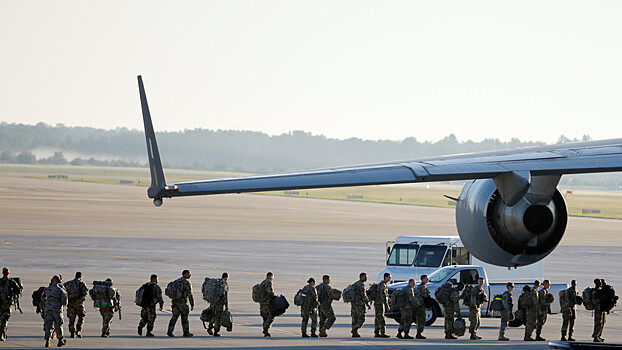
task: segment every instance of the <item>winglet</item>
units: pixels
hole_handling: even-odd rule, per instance
[[[162,197],[164,197],[166,192],[166,184],[162,165],[158,148],[145,92],[143,84],[142,78],[139,74],[138,79],[139,92],[143,117],[146,141],[151,177],[151,184],[147,192],[149,197],[154,199],[154,204],[159,207],[162,203]]]

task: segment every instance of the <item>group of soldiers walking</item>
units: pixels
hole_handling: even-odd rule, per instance
[[[303,338],[328,337],[327,332],[337,320],[331,303],[341,298],[350,304],[352,321],[350,334],[354,338],[360,338],[359,330],[364,324],[366,311],[374,307],[374,337],[387,339],[385,316],[390,309],[388,285],[392,275],[385,273],[382,280],[366,289],[367,275],[361,272],[358,280],[342,292],[331,287],[330,276],[324,275],[318,286],[314,278],[309,278],[293,300],[301,309],[301,333]],[[42,287],[33,293],[33,305],[44,320],[45,347],[49,347],[51,339],[58,338],[58,348],[67,344],[63,332],[63,308],[67,308],[70,338],[81,337],[86,314],[84,303],[88,294],[102,315],[102,337],[109,337],[112,319],[116,312],[121,319],[121,296],[110,278],[102,282],[94,281],[90,291],[82,280],[82,272],[76,272],[75,278],[63,284],[61,275],[54,275],[48,287]],[[498,341],[507,341],[506,330],[509,322],[518,317],[525,325],[524,341],[545,341],[541,333],[554,298],[549,291],[550,282],[535,280],[533,287],[525,286],[518,300],[518,311],[514,313],[513,291],[514,283],[508,282],[504,293],[495,297],[490,305],[490,310],[499,311],[501,318]],[[443,307],[445,339],[456,339],[465,333],[465,325],[460,313],[460,299],[468,307],[470,340],[482,339],[479,334],[481,306],[489,300],[483,288],[484,278],[480,276],[476,285],[453,284],[449,282],[435,290],[436,301]],[[559,293],[562,317],[561,341],[574,341],[573,336],[577,305],[589,302],[594,311],[594,342],[601,342],[606,313],[614,306],[617,299],[612,289],[604,280],[594,279],[595,287],[588,290],[589,301],[578,295],[576,281],[571,281],[570,287]],[[390,301],[393,310],[399,310],[400,323],[397,333],[399,339],[425,339],[426,310],[435,304],[427,287],[428,277],[422,274],[418,286],[413,278],[402,289],[394,291]],[[210,305],[202,314],[201,319],[210,323],[206,328],[209,334],[218,337],[223,323],[230,314],[228,310],[228,273],[223,273],[220,279],[206,279],[202,287],[203,297]],[[173,338],[175,325],[180,316],[184,337],[191,337],[188,315],[195,307],[189,270],[184,270],[181,277],[167,285],[165,294],[171,298],[171,317],[166,335]],[[163,311],[164,302],[162,289],[158,284],[158,275],[152,274],[149,281],[137,289],[135,303],[141,307],[141,318],[136,332],[141,336],[146,326],[145,336],[153,337],[154,324],[157,316],[156,307]],[[290,304],[279,306],[273,283],[275,274],[268,272],[265,279],[253,288],[253,300],[259,303],[259,309],[263,322],[263,336],[271,337],[269,330],[276,317],[283,313]],[[0,281],[0,341],[6,340],[6,333],[12,305],[19,301],[14,296],[22,290],[19,280],[9,278],[10,269],[4,267]],[[415,338],[409,334],[414,315],[417,331]],[[311,321],[310,336],[306,331]],[[532,337],[535,329],[536,337]]]

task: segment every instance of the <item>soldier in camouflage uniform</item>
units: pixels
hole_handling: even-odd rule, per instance
[[[605,322],[605,316],[606,312],[602,310],[601,305],[600,298],[602,287],[602,281],[599,279],[595,279],[594,282],[595,286],[592,292],[592,300],[594,307],[594,330],[592,336],[595,342],[604,342],[604,339],[602,339],[602,333],[604,328]]]
[[[460,282],[456,287],[452,287],[446,304],[443,305],[444,318],[445,338],[449,340],[454,340],[458,338],[454,336],[454,315],[460,315],[460,307],[459,303],[461,291],[464,289],[464,283]]]
[[[331,328],[334,323],[336,319],[332,305],[333,298],[332,297],[332,289],[330,286],[330,276],[324,274],[323,279],[323,283],[322,283],[316,287],[317,292],[318,296],[319,308],[319,323],[320,327],[319,334],[320,337],[327,337],[326,331]]]
[[[17,283],[9,278],[10,270],[8,267],[4,267],[2,271],[2,277],[0,280],[0,342],[5,341],[7,337],[7,333],[6,335],[9,320],[11,315],[11,308],[15,302],[11,295],[18,293],[20,289]]]
[[[479,277],[478,281],[478,285],[470,289],[471,293],[470,294],[469,314],[469,318],[470,326],[469,324],[470,340],[478,340],[483,338],[479,336],[478,337],[477,332],[480,326],[480,313],[482,304],[488,301],[487,295],[483,289],[484,277]]]
[[[110,287],[114,293],[114,297],[111,299],[112,305],[100,305],[99,308],[100,314],[102,317],[102,333],[101,337],[106,338],[110,336],[110,329],[114,313],[120,310],[120,303],[121,297],[119,292],[117,288],[113,287],[113,282],[109,277],[105,280],[110,283]]]
[[[553,296],[549,293],[550,284],[549,280],[544,280],[542,283],[542,289],[538,293],[538,306],[536,326],[536,341],[545,341],[545,338],[541,337],[542,328],[546,321],[550,306],[549,298]]]
[[[572,337],[574,330],[574,325],[576,317],[576,305],[577,301],[576,280],[572,280],[570,287],[561,293],[560,294],[560,303],[562,316],[563,320],[561,330],[561,341],[576,341]],[[568,338],[565,337],[568,333]]]
[[[428,282],[428,275],[421,275],[421,283],[416,287],[414,292],[416,298],[419,298],[420,303],[420,307],[415,307],[415,313],[416,317],[417,329],[416,339],[426,339],[426,337],[422,335],[425,326],[426,320],[426,308],[425,301],[431,297],[428,289],[426,285]]]
[[[317,319],[318,297],[317,292],[315,288],[315,278],[309,278],[308,283],[305,287],[303,287],[302,291],[306,296],[304,299],[303,305],[301,307],[301,315],[302,319],[301,326],[302,338],[308,338],[307,329],[309,318],[311,319],[311,337],[317,338],[318,336],[316,333],[317,323]]]
[[[229,276],[227,272],[224,272],[221,276],[221,281],[224,285],[224,292],[222,298],[216,302],[210,303],[210,308],[212,308],[213,314],[212,322],[210,323],[210,327],[213,325],[214,330],[213,337],[220,337],[221,321],[222,314],[224,310],[228,310],[228,293],[229,289],[227,281]]]
[[[44,293],[45,311],[45,321],[44,325],[45,333],[45,347],[49,347],[53,328],[58,340],[57,347],[61,347],[66,344],[66,340],[63,337],[63,330],[62,326],[63,322],[63,307],[67,305],[67,294],[62,285],[60,284],[61,280],[59,276],[56,275],[52,278],[50,286],[46,288]]]
[[[374,325],[374,337],[381,338],[389,338],[390,336],[386,334],[386,324],[384,314],[386,310],[389,310],[388,301],[388,287],[387,283],[392,279],[390,273],[385,273],[383,277],[383,281],[376,285],[377,290],[376,297],[374,301],[375,318]]]
[[[159,304],[159,310],[162,311],[164,302],[162,295],[162,291],[158,283],[158,277],[155,273],[150,276],[150,281],[146,283],[145,288],[150,288],[151,290],[152,299],[149,306],[141,307],[141,319],[138,326],[138,334],[142,336],[143,329],[146,325],[147,329],[146,337],[154,337],[153,330],[155,321],[157,316],[156,311],[156,304]]]
[[[508,322],[513,316],[513,303],[512,290],[514,289],[514,285],[512,282],[508,282],[506,285],[507,290],[502,294],[502,298],[503,310],[500,311],[501,317],[501,321],[498,339],[500,341],[509,341],[509,338],[505,337],[506,327],[507,329]]]
[[[538,290],[541,284],[539,280],[534,281],[534,286],[528,293],[528,302],[525,306],[525,314],[526,318],[525,323],[525,330],[524,341],[536,341],[532,336],[533,332],[535,328],[536,324],[538,309],[539,300],[538,295]]]
[[[274,317],[272,309],[270,302],[276,295],[274,291],[273,284],[274,275],[271,271],[266,274],[266,279],[260,283],[262,294],[262,300],[260,303],[260,314],[263,320],[263,333],[264,337],[271,337],[269,330],[271,326],[274,321]]]
[[[84,323],[84,318],[86,314],[84,305],[85,299],[88,293],[88,289],[85,283],[81,279],[82,273],[77,271],[74,279],[64,283],[65,289],[68,295],[67,315],[69,319],[69,324],[70,338],[74,338],[76,335],[79,339],[82,337],[81,333]]]
[[[367,281],[367,277],[366,273],[362,272],[359,276],[359,280],[353,284],[355,293],[355,299],[351,303],[351,307],[352,327],[351,332],[353,338],[359,338],[360,334],[358,333],[358,329],[362,327],[365,321],[366,306],[369,308],[369,301],[367,296],[365,287],[364,283]]]
[[[413,309],[415,302],[413,287],[415,286],[415,279],[410,279],[407,285],[399,291],[394,292],[393,298],[396,299],[392,302],[399,305],[400,319],[400,324],[398,329],[397,338],[402,339],[415,339],[411,336],[409,334],[412,323],[412,319]],[[403,331],[404,335],[401,335]]]
[[[191,276],[190,270],[184,270],[181,277],[172,283],[179,283],[183,285],[183,291],[181,298],[173,299],[171,303],[172,307],[172,316],[169,322],[167,333],[168,337],[174,337],[173,332],[178,318],[181,316],[181,322],[183,330],[183,337],[191,337],[194,335],[190,331],[188,317],[190,311],[194,309],[194,300],[192,292],[192,286],[189,280]]]

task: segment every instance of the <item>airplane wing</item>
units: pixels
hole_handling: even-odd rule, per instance
[[[142,80],[139,75],[138,80],[152,180],[152,184],[148,191],[149,197],[157,200],[178,196],[184,196],[302,189],[425,182],[479,179],[490,178],[495,179],[503,197],[516,197],[516,193],[526,191],[531,177],[551,176],[559,181],[559,177],[564,174],[588,173],[622,171],[622,139],[582,142],[500,151],[445,156],[415,160],[332,168],[271,175],[242,177],[166,184]],[[507,187],[505,193],[501,187]]]

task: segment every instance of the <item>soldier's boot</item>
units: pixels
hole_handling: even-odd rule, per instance
[[[50,341],[51,340],[47,339],[46,338],[44,347],[49,348],[50,346]]]
[[[569,334],[568,339],[568,341],[576,341],[573,337],[572,339],[572,334]]]
[[[396,336],[398,339],[403,339],[402,332],[400,331],[399,330]]]
[[[103,331],[105,332],[102,332],[101,337],[104,338],[108,338],[109,334],[108,336],[107,332]]]
[[[445,339],[454,340],[458,338],[454,336],[450,333],[445,333]]]
[[[167,336],[171,337],[175,337],[175,336],[172,331],[168,331],[167,334]]]
[[[138,335],[141,336],[142,336],[143,331],[143,327],[139,325],[137,331]],[[73,339],[73,336],[72,337]]]
[[[193,333],[187,332],[188,333],[184,333],[183,336],[184,337],[193,337]]]
[[[473,332],[472,334],[471,332],[470,339],[471,340],[478,340],[478,337],[477,337],[475,332]]]
[[[375,339],[376,338],[380,338],[381,337],[380,333],[376,332],[374,334]]]
[[[70,331],[70,338],[74,338],[75,337],[75,333],[72,331]]]
[[[524,341],[535,341],[535,339],[531,337],[524,337]]]
[[[319,333],[319,337],[327,337],[327,335],[326,330],[324,330],[320,329]]]
[[[542,337],[541,336],[540,334],[536,334],[536,341],[546,341],[546,339]]]
[[[271,334],[266,330],[264,330],[263,333],[264,337],[271,337]]]
[[[0,332],[0,342],[4,342],[6,339],[5,333],[4,332]]]
[[[562,335],[560,341],[567,341],[566,336],[564,335]]]
[[[510,339],[504,336],[506,335],[503,334],[499,334],[498,341],[509,341]]]
[[[150,331],[147,331],[146,335],[144,336],[148,337],[152,337],[156,336]]]
[[[213,335],[213,328],[214,328],[212,324],[211,323],[208,325],[207,332],[209,335]]]
[[[390,338],[390,336],[385,333],[381,333],[380,336],[380,338]]]
[[[421,332],[417,332],[416,337],[414,338],[419,339],[428,339],[424,336],[423,336]]]
[[[77,330],[79,331],[76,331],[76,337],[78,338],[82,338],[81,330]]]
[[[302,338],[309,338],[309,336],[306,332],[302,332]]]
[[[318,336],[315,330],[312,330],[311,333],[311,338],[317,338]]]
[[[216,337],[221,337],[221,334],[217,332],[214,332],[213,336]]]
[[[359,338],[361,337],[359,333],[356,331],[355,330],[352,334],[352,338]]]
[[[65,343],[67,343],[65,339],[61,337],[61,338],[58,339],[58,342],[57,347],[61,347],[65,345],[67,344]]]
[[[407,333],[404,333],[403,339],[413,339],[415,338],[411,336]]]

